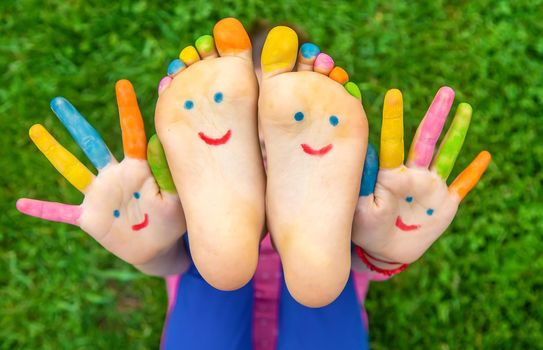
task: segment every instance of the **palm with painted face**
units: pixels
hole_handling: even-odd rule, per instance
[[[446,182],[461,148],[469,126],[472,110],[468,104],[462,102],[458,107],[453,122],[434,158],[435,147],[454,99],[454,90],[444,86],[438,92],[417,131],[409,153],[407,164],[403,165],[404,155],[403,132],[403,102],[400,90],[391,90],[386,94],[384,103],[381,140],[381,153],[378,161],[376,151],[370,145],[368,149],[361,187],[361,194],[354,220],[352,240],[358,246],[356,254],[381,270],[393,270],[417,260],[446,229],[454,218],[460,203],[467,193],[474,187],[490,162],[490,153],[482,151],[469,166],[448,187]]]
[[[109,251],[130,264],[143,266],[162,256],[171,266],[150,266],[149,273],[175,273],[184,268],[186,258],[175,244],[186,231],[185,221],[180,201],[173,184],[160,142],[156,136],[151,137],[148,147],[141,115],[134,90],[129,80],[122,80],[116,83],[116,88],[125,157],[120,163],[116,161],[96,131],[66,99],[59,97],[52,100],[51,107],[75,140],[98,170],[96,176],[54,139],[42,125],[36,124],[29,130],[30,137],[40,150],[66,179],[86,196],[80,206],[26,199],[20,199],[17,203],[18,210],[25,214],[48,220],[73,224],[80,227]]]

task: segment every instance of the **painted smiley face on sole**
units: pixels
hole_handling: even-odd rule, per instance
[[[304,44],[298,52],[298,41],[295,33],[288,27],[277,27],[270,31],[263,50],[262,58],[263,76],[259,101],[259,117],[266,145],[268,168],[266,200],[268,227],[281,258],[287,286],[291,294],[298,302],[311,307],[320,307],[332,302],[344,288],[350,272],[350,243],[352,220],[356,204],[367,142],[367,120],[358,95],[349,93],[356,85],[347,82],[348,78],[339,67],[333,68],[333,60],[312,44]],[[297,72],[292,71],[298,60]]]
[[[189,46],[182,50],[178,59],[174,60],[168,69],[168,77],[161,80],[155,118],[156,130],[163,145],[167,160],[186,215],[192,257],[199,271],[208,283],[221,290],[237,289],[248,282],[256,269],[259,243],[264,224],[264,172],[258,139],[256,114],[258,86],[252,63],[251,44],[242,23],[232,18],[219,21],[215,26],[213,36],[205,35],[196,40],[195,47]]]

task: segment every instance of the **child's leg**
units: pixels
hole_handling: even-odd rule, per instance
[[[367,330],[362,321],[359,304],[356,293],[352,273],[344,290],[334,302],[322,308],[308,308],[295,301],[289,293],[283,279],[282,284],[279,317],[279,327],[278,350],[286,350],[290,349],[301,350],[307,349],[316,350],[320,349],[349,350],[369,349]]]
[[[226,292],[218,290],[208,284],[192,263],[190,269],[180,277],[175,301],[166,322],[163,343],[163,349],[167,350],[176,349],[191,349],[214,350],[218,349],[233,350],[251,349],[251,328],[253,301],[253,290],[252,281],[238,290]]]

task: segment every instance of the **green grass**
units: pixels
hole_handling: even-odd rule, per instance
[[[83,197],[55,172],[26,136],[32,123],[43,123],[82,160],[83,156],[48,108],[49,99],[59,94],[69,98],[100,132],[116,155],[121,157],[121,144],[114,98],[114,81],[128,77],[135,85],[150,133],[157,85],[169,62],[185,44],[210,31],[217,18],[235,15],[248,26],[257,19],[295,23],[351,73],[351,78],[361,86],[374,144],[378,140],[382,99],[387,88],[398,87],[404,92],[406,134],[411,136],[437,88],[445,83],[457,90],[457,100],[472,103],[475,113],[467,141],[452,177],[485,147],[495,158],[483,180],[467,198],[452,226],[421,260],[393,280],[372,285],[367,302],[370,319],[370,333],[373,349],[400,349],[541,348],[543,344],[543,200],[542,196],[543,124],[541,109],[543,98],[543,0],[491,1],[346,1],[342,2],[288,1],[181,1],[164,3],[137,1],[0,1],[0,150],[0,349],[149,349],[158,347],[166,300],[162,280],[142,275],[108,253],[75,227],[43,222],[17,214],[14,205],[16,198],[24,196],[77,204]]]

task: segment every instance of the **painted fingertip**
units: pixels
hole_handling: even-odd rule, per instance
[[[182,60],[185,65],[189,66],[200,60],[200,58],[196,49],[194,46],[187,46],[181,51],[179,55],[179,59]]]
[[[320,52],[317,56],[314,63],[314,71],[317,72],[327,75],[331,72],[334,66],[334,61],[331,56],[325,53]]]
[[[167,71],[167,75],[172,77],[174,76],[184,68],[187,66],[179,59],[173,59],[168,66]]]
[[[361,97],[361,92],[358,86],[353,82],[347,82],[344,86],[344,87],[349,94],[358,99],[361,100],[362,96]]]
[[[298,46],[298,38],[296,32],[291,28],[284,26],[278,26],[271,29],[267,36],[266,40],[264,44],[261,59],[262,68],[265,73],[277,72],[278,73],[292,70],[296,61]]]
[[[467,116],[471,117],[471,116],[473,112],[472,106],[470,104],[463,102],[459,104],[457,108],[457,113],[462,116]]]
[[[16,208],[19,212],[24,213],[25,213],[25,210],[27,207],[28,200],[24,198],[21,198],[16,201]]]
[[[443,96],[445,98],[450,98],[454,99],[455,93],[455,92],[451,87],[447,86],[443,86],[438,90],[437,95]]]
[[[312,43],[308,42],[303,44],[302,44],[300,48],[300,55],[304,58],[308,60],[311,60],[317,57],[317,56],[320,52],[320,48],[316,45]]]
[[[197,50],[201,57],[204,58],[212,56],[216,56],[217,54],[213,37],[210,35],[204,35],[195,40],[195,45]]]
[[[372,144],[368,142],[368,145],[364,164],[363,171],[359,196],[367,196],[373,193],[375,187],[379,165],[377,152]]]
[[[158,93],[161,94],[169,85],[173,79],[169,76],[164,76],[160,81],[158,85]]]
[[[231,54],[236,54],[242,52],[250,51],[251,47],[251,42],[249,36],[242,23],[235,18],[224,18],[217,22],[214,27],[213,32],[216,47],[220,55]]]
[[[62,109],[63,107],[74,108],[64,97],[58,96],[56,97],[54,97],[50,102],[50,108],[56,113]]]
[[[34,140],[38,139],[42,137],[46,134],[46,131],[43,125],[39,124],[35,124],[31,126],[29,130],[29,135],[32,140]]]
[[[349,76],[348,73],[342,68],[337,66],[332,69],[333,70],[329,73],[329,77],[342,85],[346,84],[349,80]]]
[[[384,104],[388,107],[394,107],[400,105],[404,106],[403,105],[403,97],[401,91],[398,89],[389,89],[385,95]]]

